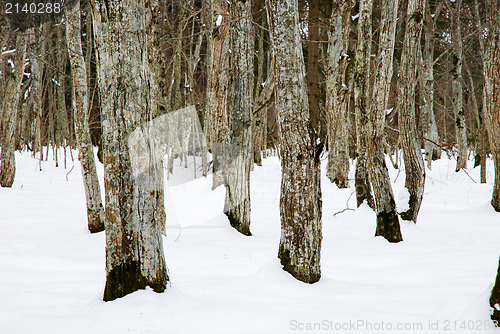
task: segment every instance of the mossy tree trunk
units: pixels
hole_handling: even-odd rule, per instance
[[[408,210],[401,213],[401,217],[405,220],[416,222],[423,196],[425,177],[425,169],[423,160],[416,119],[415,100],[415,91],[417,80],[417,72],[419,61],[421,34],[425,9],[425,0],[409,0],[407,12],[405,21],[406,23],[399,75],[398,90],[398,105],[400,138],[402,147],[406,173],[405,186],[408,190],[409,196]]]
[[[350,58],[347,53],[348,47],[348,39],[350,31],[351,17],[351,10],[354,6],[356,2],[349,0],[338,0],[334,2],[328,30],[327,69],[325,74],[326,84],[326,97],[325,110],[327,123],[328,145],[328,152],[327,177],[340,188],[345,188],[349,187],[348,173],[349,173],[349,146],[348,148],[349,128],[348,99],[349,99],[348,86],[346,78],[346,71],[350,61]]]
[[[151,136],[150,124],[153,116],[154,100],[150,87],[156,87],[149,66],[150,37],[147,33],[151,28],[152,17],[158,10],[152,2],[147,0],[93,0],[94,38],[96,45],[99,83],[101,102],[105,175],[106,215],[105,227],[106,233],[106,263],[107,271],[104,301],[113,300],[148,286],[158,293],[165,290],[169,279],[163,252],[160,200],[160,191],[163,187],[163,179],[158,176],[163,171],[153,149],[144,149],[154,146]],[[139,136],[143,144],[132,140],[132,133]],[[133,164],[141,168],[132,168]]]
[[[92,142],[91,141],[88,117],[89,113],[89,95],[87,87],[87,71],[82,49],[81,36],[80,1],[76,1],[74,5],[66,7],[66,37],[73,81],[72,90],[72,100],[74,116],[75,132],[79,153],[79,159],[81,163],[83,181],[86,198],[88,225],[89,230],[93,233],[103,231],[105,217],[98,177],[95,162]]]
[[[382,236],[390,242],[397,242],[402,241],[400,226],[391,183],[385,161],[384,147],[385,123],[386,110],[388,106],[388,102],[393,71],[393,61],[395,38],[399,0],[383,0],[381,17],[377,64],[375,71],[375,77],[373,87],[369,118],[370,134],[367,138],[368,148],[367,152],[369,177],[373,192],[375,202],[377,221],[376,236]]]
[[[250,228],[250,168],[253,161],[252,134],[253,90],[253,63],[254,39],[252,21],[251,0],[235,0],[229,6],[231,21],[231,57],[230,61],[231,67],[230,104],[231,132],[231,146],[237,150],[236,156],[230,162],[226,179],[226,189],[225,212],[230,221],[231,225],[244,235],[251,235]]]
[[[317,145],[317,139],[310,123],[309,109],[305,79],[305,68],[299,29],[298,0],[266,0],[267,5],[275,80],[275,95],[280,135],[280,153],[282,173],[280,202],[281,236],[278,254],[284,269],[303,282],[313,283],[319,280],[321,275],[320,264],[320,253],[322,236],[321,225],[320,155],[322,148],[321,144]]]
[[[16,41],[16,52],[14,62],[14,67],[7,78],[6,86],[3,99],[2,108],[2,116],[7,125],[4,129],[4,138],[2,138],[1,164],[0,177],[0,186],[5,187],[11,187],[14,181],[16,170],[15,156],[16,144],[16,135],[19,112],[19,100],[22,93],[21,89],[25,64],[26,54],[30,34],[33,34],[33,29],[27,29],[29,30],[17,32]]]

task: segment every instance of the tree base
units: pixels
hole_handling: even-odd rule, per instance
[[[295,278],[300,281],[307,283],[312,284],[320,280],[321,274],[319,267],[319,265],[317,269],[312,266],[301,265],[301,266],[292,263],[292,260],[290,256],[290,250],[286,249],[280,244],[278,255],[278,259],[279,258],[284,270],[291,274]]]
[[[391,243],[395,243],[403,241],[401,233],[399,221],[397,213],[395,211],[387,212],[383,211],[377,213],[377,226],[375,236],[381,236]]]
[[[235,210],[231,210],[225,213],[230,222],[230,225],[237,230],[237,231],[246,236],[250,236],[252,235],[250,230],[249,223],[250,222],[246,222],[244,218],[240,220],[238,213],[238,208],[233,209]]]
[[[148,281],[145,277],[141,275],[139,263],[136,261],[130,261],[119,266],[115,267],[107,274],[103,300],[106,301],[111,301],[141,289],[145,289],[147,285],[156,292],[160,293],[165,291],[169,277],[160,274],[154,281]]]

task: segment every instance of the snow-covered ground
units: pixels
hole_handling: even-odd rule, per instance
[[[352,189],[338,189],[323,176],[323,222],[322,277],[318,283],[310,285],[299,282],[282,270],[276,256],[280,234],[279,209],[280,166],[277,157],[270,157],[252,172],[252,237],[242,236],[232,229],[222,211],[224,199],[223,186],[212,192],[210,179],[199,178],[190,182],[172,182],[167,193],[167,235],[164,239],[164,248],[172,285],[162,295],[146,289],[112,302],[102,302],[105,279],[105,239],[103,233],[92,235],[87,231],[85,201],[79,163],[68,160],[67,170],[51,161],[40,163],[27,153],[16,153],[18,173],[12,189],[0,188],[0,334],[25,333],[197,333],[267,333],[271,334],[324,332],[353,333],[479,333],[495,331],[490,329],[488,298],[496,273],[500,248],[500,215],[490,207],[494,164],[488,160],[488,184],[474,183],[464,172],[454,173],[455,163],[444,155],[427,174],[425,193],[418,223],[402,222],[403,243],[391,244],[379,237],[375,238],[375,215],[366,205],[334,215],[347,207],[356,208]],[[404,173],[390,168],[397,203],[404,200]],[[471,177],[479,182],[479,168],[468,170]]]

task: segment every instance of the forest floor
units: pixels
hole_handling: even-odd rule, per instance
[[[401,222],[403,242],[393,245],[375,236],[375,215],[365,203],[357,209],[352,189],[339,189],[322,174],[323,213],[322,279],[314,285],[301,283],[282,270],[276,255],[280,236],[279,204],[280,166],[277,156],[269,157],[251,173],[252,237],[246,237],[233,230],[223,212],[224,187],[211,191],[211,178],[192,178],[185,171],[170,179],[166,196],[167,230],[163,245],[172,285],[160,295],[150,290],[140,291],[112,302],[102,302],[105,279],[105,234],[90,235],[86,227],[85,199],[79,163],[68,158],[66,167],[55,167],[55,161],[40,162],[26,153],[17,152],[17,177],[11,189],[0,188],[0,334],[27,333],[83,333],[194,333],[256,333],[265,334],[329,332],[348,333],[482,333],[491,331],[488,300],[497,269],[500,247],[500,216],[490,205],[493,177],[493,162],[488,160],[488,184],[479,184],[479,170],[469,162],[469,177],[463,172],[455,172],[455,161],[444,154],[427,173],[424,198],[417,224]],[[404,206],[404,170],[395,170],[388,164],[396,198],[400,208]],[[97,168],[102,180],[103,168],[100,164]],[[350,209],[333,216],[346,208],[347,201]]]

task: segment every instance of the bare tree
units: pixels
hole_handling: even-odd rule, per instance
[[[4,129],[4,137],[2,140],[0,182],[1,187],[11,187],[14,181],[16,169],[15,154],[16,146],[18,139],[16,135],[19,112],[19,100],[22,93],[22,83],[25,64],[26,54],[30,34],[33,34],[33,28],[23,32],[21,31],[17,32],[16,41],[16,51],[13,68],[7,80],[3,101],[2,110],[2,116],[6,123],[6,129]]]
[[[392,243],[402,241],[399,220],[391,184],[385,161],[384,147],[385,119],[388,102],[393,71],[393,60],[396,28],[399,0],[383,0],[378,48],[378,55],[371,101],[369,122],[370,132],[367,139],[368,148],[367,153],[368,157],[369,177],[373,192],[375,203],[377,218],[376,236],[382,236]]]
[[[66,6],[66,38],[72,74],[73,83],[72,88],[72,100],[75,124],[75,133],[79,150],[79,159],[81,163],[84,188],[86,197],[88,225],[89,230],[93,233],[103,231],[105,215],[101,197],[101,193],[96,168],[88,121],[89,97],[87,86],[87,73],[85,61],[83,55],[81,39],[81,24],[80,1],[77,0],[73,6]]]
[[[298,5],[297,0],[266,0],[270,32],[275,80],[275,94],[280,134],[280,153],[282,172],[280,204],[281,236],[278,256],[284,269],[300,280],[309,283],[313,283],[319,280],[321,275],[320,264],[320,254],[322,234],[321,225],[320,155],[323,144],[317,144],[310,122],[309,110],[305,80],[305,68],[300,39]]]
[[[422,97],[422,120],[423,134],[426,139],[425,144],[425,156],[428,168],[431,168],[432,161],[440,158],[441,154],[440,140],[434,110],[434,48],[435,38],[434,36],[436,24],[442,7],[443,1],[439,1],[432,15],[428,0],[427,1],[423,30],[423,38],[424,42],[422,48],[422,57],[419,77]]]
[[[229,141],[229,127],[228,98],[229,78],[230,80],[229,66],[230,18],[228,4],[225,0],[211,0],[209,20],[210,24],[210,29],[207,46],[207,82],[206,103],[205,124],[209,145],[212,151],[213,161],[213,189],[224,183],[224,168],[223,157]]]
[[[231,68],[231,99],[230,104],[231,126],[231,144],[237,151],[235,158],[229,165],[226,180],[226,192],[225,211],[232,226],[244,235],[251,235],[250,228],[250,168],[253,160],[252,135],[253,95],[253,53],[254,39],[252,21],[251,0],[235,0],[229,6],[231,21],[231,56],[230,60]]]
[[[490,5],[490,12],[491,17],[487,43],[485,47],[485,67],[484,71],[485,81],[485,109],[483,107],[485,123],[488,130],[489,141],[490,147],[493,157],[495,169],[495,178],[491,203],[495,210],[500,212],[500,74],[500,11],[495,1],[492,1]]]
[[[405,220],[410,220],[416,223],[418,214],[423,196],[424,185],[425,181],[425,169],[421,149],[421,144],[419,139],[415,108],[415,89],[417,81],[418,57],[420,50],[420,40],[425,10],[425,0],[409,0],[406,18],[406,23],[399,75],[398,105],[400,136],[403,152],[406,174],[405,185],[409,194],[408,210],[401,213],[401,217]]]
[[[369,130],[369,120],[368,116],[370,107],[370,76],[371,51],[372,37],[372,27],[371,18],[372,14],[373,0],[360,0],[359,5],[358,32],[357,34],[356,61],[354,80],[355,115],[356,129],[356,141],[357,155],[355,175],[355,181],[357,204],[359,207],[365,199],[372,209],[374,206],[369,179],[368,170],[369,169],[367,155],[367,141]]]
[[[339,188],[345,188],[349,187],[348,173],[349,173],[349,151],[348,147],[349,129],[349,125],[348,104],[349,94],[346,77],[346,71],[350,61],[350,57],[347,53],[351,19],[351,10],[354,6],[355,2],[351,0],[338,0],[333,3],[332,15],[330,19],[330,24],[328,32],[327,67],[325,76],[326,84],[326,97],[325,110],[327,122],[328,142],[328,153],[327,176],[331,181],[336,183]]]
[[[452,49],[453,53],[452,58],[452,102],[456,128],[456,138],[458,153],[456,171],[467,168],[467,143],[466,120],[463,99],[463,79],[462,75],[463,53],[463,45],[460,24],[460,19],[462,3],[462,0],[457,0],[453,2],[453,8],[451,9],[452,37]]]
[[[161,233],[162,227],[158,218],[160,201],[159,190],[163,188],[163,181],[157,175],[163,172],[161,165],[153,151],[145,148],[155,147],[151,139],[149,125],[152,119],[154,98],[148,87],[155,87],[149,66],[148,52],[151,42],[146,31],[150,31],[151,15],[159,10],[154,3],[148,0],[137,1],[129,0],[93,0],[94,34],[97,50],[98,76],[101,100],[106,199],[106,261],[107,273],[104,300],[109,301],[149,286],[156,292],[164,291],[169,280],[164,257]],[[129,138],[135,130],[145,143],[142,147]],[[139,164],[143,169],[132,169],[132,157],[136,154],[142,159]]]

